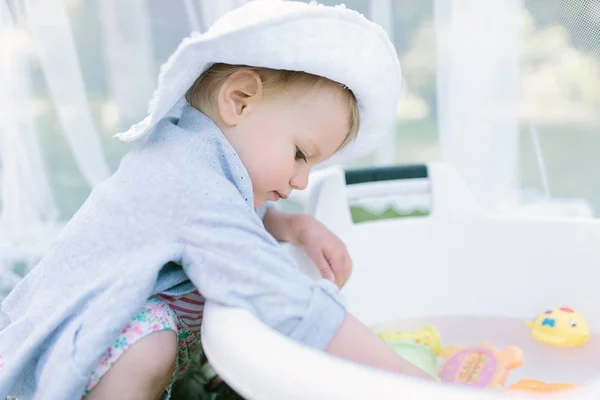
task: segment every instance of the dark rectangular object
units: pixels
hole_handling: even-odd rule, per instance
[[[397,180],[411,179],[428,178],[428,173],[427,166],[424,164],[409,164],[405,165],[359,168],[346,170],[345,173],[346,185],[358,184],[362,183],[371,182]]]

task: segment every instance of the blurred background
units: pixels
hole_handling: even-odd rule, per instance
[[[354,167],[444,161],[457,168],[483,206],[495,212],[594,219],[600,211],[600,0],[347,0],[345,4],[386,28],[397,50],[405,80],[395,128],[377,151],[348,165]],[[40,258],[60,229],[84,201],[94,186],[113,172],[129,147],[112,136],[144,118],[160,67],[184,37],[195,31],[203,31],[223,13],[246,2],[241,0],[0,0],[0,299]],[[360,220],[391,214],[427,214],[427,200],[419,192],[412,198],[394,199],[376,207],[359,207]],[[339,1],[320,1],[331,6]]]

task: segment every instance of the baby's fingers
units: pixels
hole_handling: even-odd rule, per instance
[[[348,254],[346,254],[344,258],[344,264],[343,273],[337,285],[341,288],[345,285],[349,278],[351,274],[352,270],[352,262]]]
[[[329,262],[330,267],[333,272],[335,276],[335,282],[337,286],[341,288],[345,284],[349,277],[352,267],[350,259],[345,249],[338,249],[340,250],[331,253],[327,258]]]
[[[330,265],[325,255],[326,254],[321,253],[317,258],[313,260],[319,270],[322,277],[336,284],[336,277],[333,270]]]

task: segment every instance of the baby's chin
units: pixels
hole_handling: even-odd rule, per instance
[[[267,194],[260,194],[254,193],[253,200],[254,198],[254,208],[258,208],[265,205],[266,204],[270,201],[277,201],[273,197],[272,193],[270,192]]]
[[[259,197],[255,195],[254,196],[254,208],[259,208],[263,206],[267,203],[268,199]]]

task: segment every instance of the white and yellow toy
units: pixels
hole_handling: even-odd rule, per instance
[[[528,321],[527,326],[531,329],[531,333],[534,338],[539,341],[552,346],[561,347],[576,347],[585,345],[589,338],[589,327],[585,319],[582,314],[567,307],[560,307],[545,311],[537,316],[533,321]]]
[[[407,332],[394,331],[378,333],[378,335],[384,342],[405,341],[411,341],[425,346],[431,349],[432,352],[437,356],[441,355],[443,348],[440,335],[436,329],[432,326],[426,326],[419,330]]]

